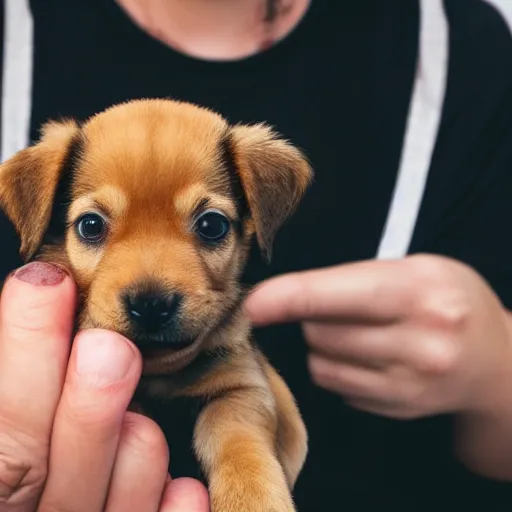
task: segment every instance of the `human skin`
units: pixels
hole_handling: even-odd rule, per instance
[[[268,21],[267,0],[182,0],[115,0],[135,23],[152,36],[178,51],[206,60],[232,60],[244,58],[257,53],[285,37],[294,29],[306,12],[312,0],[276,0],[277,11],[272,20]]]
[[[72,346],[70,342],[75,312],[76,290],[71,278],[62,270],[47,263],[30,263],[8,278],[3,289],[0,306],[0,512],[48,512],[58,510],[97,512],[137,511],[152,512],[207,512],[209,508],[207,490],[197,481],[190,479],[172,480],[168,474],[169,453],[163,433],[152,420],[126,410],[141,374],[141,356],[131,342],[113,332],[98,330],[84,331],[76,337]]]
[[[485,281],[472,268],[451,259],[430,255],[417,255],[394,261],[368,261],[280,276],[261,284],[247,300],[246,311],[256,326],[288,322],[300,322],[310,349],[308,359],[310,374],[316,384],[343,397],[353,407],[383,416],[400,419],[411,419],[446,413],[455,413],[459,428],[456,447],[460,459],[476,472],[496,480],[512,480],[512,317]]]

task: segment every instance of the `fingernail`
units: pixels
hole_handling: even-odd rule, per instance
[[[55,286],[63,281],[67,274],[64,269],[53,264],[42,262],[32,262],[20,268],[14,273],[14,277],[21,281],[26,282],[35,286]]]
[[[76,371],[78,375],[86,381],[88,385],[95,387],[104,387],[123,380],[131,368],[135,357],[135,353],[128,343],[110,336],[99,333],[95,333],[84,336],[79,336],[75,342],[77,351],[76,362]]]

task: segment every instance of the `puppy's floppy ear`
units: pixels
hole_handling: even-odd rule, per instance
[[[57,187],[66,163],[73,141],[78,137],[79,131],[78,125],[74,121],[49,122],[43,127],[41,139],[37,144],[20,151],[0,166],[0,205],[15,227],[21,239],[20,253],[25,261],[31,259],[39,248],[50,221],[53,203]]]
[[[266,261],[271,259],[273,241],[278,229],[291,216],[311,181],[313,176],[312,170],[305,156],[295,147],[280,137],[269,127],[261,124],[250,126],[238,125],[231,128],[229,134],[230,148],[233,154],[234,162],[242,184],[253,221],[258,242]]]

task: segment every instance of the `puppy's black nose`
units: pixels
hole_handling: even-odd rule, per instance
[[[176,294],[172,295],[166,295],[156,292],[139,292],[141,293],[132,294],[125,296],[125,307],[132,324],[145,333],[155,333],[161,330],[172,320],[179,306],[180,300],[180,296]]]

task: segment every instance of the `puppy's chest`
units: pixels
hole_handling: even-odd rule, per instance
[[[170,472],[173,478],[186,476],[196,478],[205,481],[193,451],[193,440],[194,428],[199,414],[204,403],[200,398],[192,397],[176,397],[164,401],[149,399],[142,400],[142,404],[146,414],[158,423],[165,435],[170,449]]]
[[[190,388],[199,378],[207,376],[218,363],[217,358],[202,353],[196,360],[183,370],[176,374],[153,378],[142,377],[134,397],[135,403],[140,404],[143,414],[147,415],[157,422],[164,433],[170,450],[170,474],[175,478],[184,476],[196,478],[206,483],[193,450],[193,443],[194,431],[197,420],[205,404],[205,398],[201,396],[194,396],[186,393],[185,389]]]

